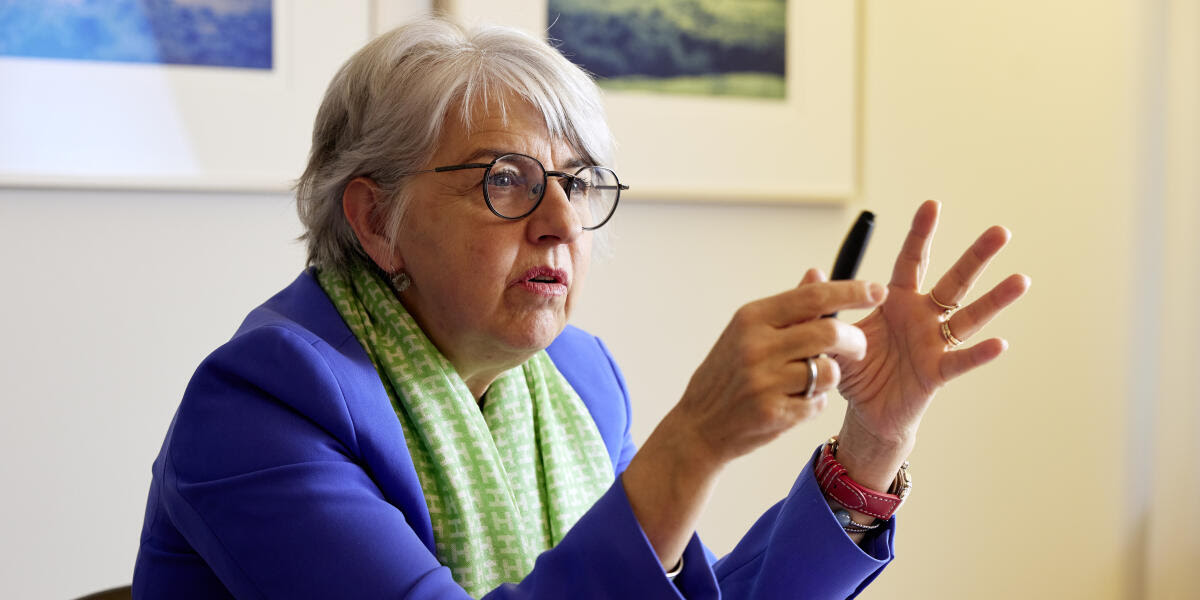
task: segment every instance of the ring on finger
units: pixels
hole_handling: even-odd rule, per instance
[[[809,399],[812,397],[817,385],[818,373],[818,367],[816,361],[820,356],[812,356],[804,359],[808,368],[808,382],[804,394],[803,393],[804,398]]]
[[[948,319],[941,322],[940,328],[942,336],[949,347],[955,347],[964,343],[951,332],[949,320]]]
[[[929,299],[937,306],[943,310],[943,315],[948,315],[959,309],[961,305],[959,303],[949,304],[944,303],[938,300],[934,294],[933,290],[931,290],[928,295]]]

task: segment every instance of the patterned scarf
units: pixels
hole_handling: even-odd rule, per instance
[[[559,543],[569,529],[610,486],[615,476],[602,439],[585,406],[543,350],[522,365],[503,373],[488,389],[482,410],[458,373],[426,336],[375,269],[357,260],[347,278],[324,268],[318,274],[318,281],[371,359],[398,415],[429,509],[439,561],[451,569],[454,579],[476,598],[505,582],[518,582],[532,570],[537,555]]]

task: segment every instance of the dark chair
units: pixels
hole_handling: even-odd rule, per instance
[[[87,595],[76,600],[131,600],[131,586],[123,586],[102,591]]]

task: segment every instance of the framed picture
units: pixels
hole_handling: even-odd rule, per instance
[[[370,1],[320,2],[191,0],[114,0],[97,10],[88,3],[22,3],[0,12],[0,29],[7,32],[0,41],[0,174],[0,185],[285,191],[304,169],[314,118],[326,85],[342,62],[369,38]],[[231,32],[223,39],[206,39],[213,32]]]
[[[618,144],[616,169],[631,187],[627,197],[663,201],[840,202],[855,194],[857,46],[856,3],[819,0],[614,0],[603,3],[580,0],[445,0],[437,6],[465,20],[514,26],[540,38],[548,35],[564,54],[597,76],[604,93],[609,122]],[[633,69],[626,77],[621,68]]]

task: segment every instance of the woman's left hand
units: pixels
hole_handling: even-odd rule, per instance
[[[937,202],[927,201],[920,206],[895,264],[886,301],[856,324],[867,338],[867,354],[860,362],[847,357],[836,357],[843,375],[838,389],[849,403],[839,440],[838,458],[853,479],[870,488],[886,491],[914,445],[917,429],[936,391],[947,382],[998,357],[1008,346],[1003,339],[993,338],[955,350],[941,328],[945,311],[920,289],[928,265],[929,251],[941,207]],[[930,293],[942,304],[955,305],[963,301],[992,258],[1005,246],[1010,237],[1009,230],[996,226],[985,231],[934,286]],[[965,343],[1002,310],[1022,296],[1031,284],[1029,278],[1015,273],[985,294],[949,315],[948,323],[951,336]]]

